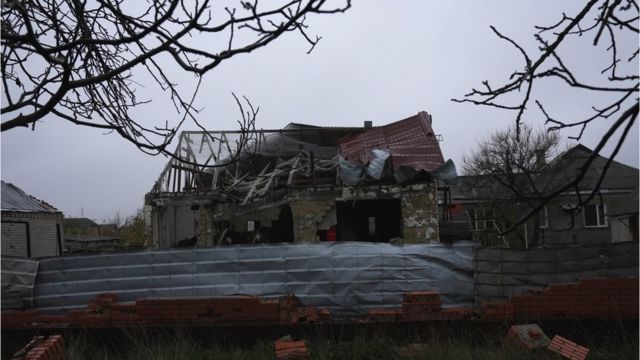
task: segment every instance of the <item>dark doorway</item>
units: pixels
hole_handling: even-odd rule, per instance
[[[382,200],[368,200],[336,201],[337,221],[337,241],[354,241],[387,242],[394,237],[401,237],[401,203],[399,199],[386,199]]]
[[[272,222],[273,233],[272,242],[287,242],[292,243],[294,242],[293,221],[293,216],[291,208],[289,205],[283,205],[280,209],[278,220]]]

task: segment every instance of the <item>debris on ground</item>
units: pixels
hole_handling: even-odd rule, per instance
[[[556,334],[547,348],[552,351],[557,353],[568,359],[573,360],[582,360],[586,359],[589,349],[585,347],[579,345],[567,339],[557,335]]]
[[[525,324],[521,325],[515,325],[511,326],[507,334],[507,339],[511,340],[529,349],[533,349],[546,348],[550,342],[549,338],[537,324]]]
[[[65,360],[65,353],[63,339],[62,335],[52,335],[50,336],[36,336],[23,348],[13,355],[12,360]]]
[[[290,335],[288,335],[279,339],[275,341],[275,354],[277,359],[282,360],[309,360],[309,353],[306,346],[306,342],[303,340],[297,341],[293,341]]]

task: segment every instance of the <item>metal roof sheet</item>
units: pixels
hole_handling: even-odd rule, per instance
[[[42,212],[58,212],[58,210],[52,206],[27,194],[22,190],[13,184],[2,181],[1,184],[1,206],[2,210],[19,211]]]
[[[361,133],[346,137],[339,140],[340,152],[343,157],[352,162],[366,163],[372,160],[371,150],[376,149],[386,150],[391,153],[392,162],[394,169],[403,166],[410,166],[419,170],[432,171],[444,164],[444,159],[437,139],[431,127],[431,116],[423,111],[414,116],[383,126],[367,129]]]

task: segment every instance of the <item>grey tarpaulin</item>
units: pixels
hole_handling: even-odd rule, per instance
[[[33,259],[17,257],[2,256],[1,261],[1,274],[2,306],[3,309],[9,309],[22,308],[23,306],[30,307],[33,305],[33,300],[34,286],[38,269],[38,261]]]
[[[116,292],[122,301],[134,301],[141,298],[160,297],[216,297],[242,294],[266,297],[278,297],[289,293],[297,295],[305,304],[332,308],[334,314],[350,314],[361,313],[372,307],[401,305],[403,291],[437,289],[442,293],[444,306],[470,305],[473,301],[473,242],[461,242],[453,245],[439,244],[427,244],[396,246],[386,243],[347,243],[279,244],[251,246],[235,246],[181,250],[155,251],[103,255],[50,258],[41,260],[34,306],[44,311],[57,311],[84,306],[99,293]]]

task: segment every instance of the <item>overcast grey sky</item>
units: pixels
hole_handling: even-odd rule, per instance
[[[313,52],[307,56],[308,46],[301,37],[293,33],[286,34],[265,48],[232,59],[205,75],[196,105],[202,109],[199,120],[211,129],[235,129],[239,113],[230,92],[246,96],[260,108],[257,128],[280,128],[291,122],[333,126],[361,126],[365,120],[372,120],[375,125],[382,125],[402,119],[424,110],[433,115],[433,129],[443,137],[441,145],[444,156],[460,164],[463,156],[479,141],[495,130],[512,125],[514,113],[452,102],[451,98],[460,97],[487,79],[496,84],[522,65],[521,59],[512,46],[492,34],[491,25],[534,50],[533,25],[549,25],[559,20],[562,12],[573,15],[584,1],[356,1],[347,13],[309,18],[310,32],[324,37]],[[69,217],[79,217],[82,209],[86,217],[101,220],[117,212],[128,216],[143,206],[144,194],[149,191],[166,163],[167,158],[146,156],[116,134],[103,135],[100,130],[76,126],[55,117],[48,117],[38,123],[36,131],[20,128],[1,133],[2,180],[13,183],[29,193],[54,205]],[[604,99],[591,97],[587,94],[571,96],[557,83],[542,84],[536,97],[545,101],[551,114],[558,118],[577,119],[590,109],[587,105],[601,103]],[[591,39],[584,39],[579,43],[560,49],[560,54],[575,62],[578,74],[588,78],[596,70],[604,68],[608,59],[601,51],[594,52],[590,45]],[[179,117],[154,84],[147,78],[137,96],[156,101],[135,111],[139,118],[175,122]],[[617,160],[638,168],[638,127],[636,123]],[[591,148],[595,146],[607,124],[589,127],[581,143]],[[191,75],[168,69],[186,92],[195,85]],[[532,109],[526,118],[526,122],[542,128],[542,114]],[[636,37],[627,39],[627,48],[638,48]],[[194,129],[190,124],[183,129]]]

